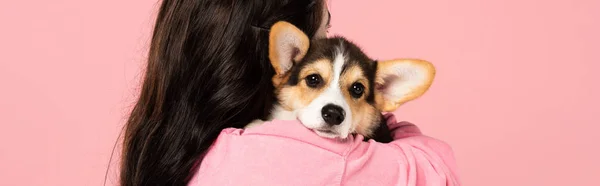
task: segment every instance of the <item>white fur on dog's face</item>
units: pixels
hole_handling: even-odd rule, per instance
[[[340,80],[342,73],[342,68],[344,65],[346,60],[342,51],[337,51],[332,65],[332,72],[329,78],[324,78],[329,80],[323,92],[306,106],[302,108],[297,108],[298,119],[308,128],[314,129],[316,133],[322,136],[334,138],[336,137],[345,138],[351,133],[352,124],[352,111],[344,96],[343,91],[341,88]],[[330,104],[332,104],[341,107],[345,113],[345,117],[341,124],[332,126],[326,124],[322,116],[322,110],[324,106]],[[332,132],[322,132],[325,130],[329,130]]]

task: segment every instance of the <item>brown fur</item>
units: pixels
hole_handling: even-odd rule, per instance
[[[378,113],[378,109],[374,106],[370,104],[366,101],[366,97],[369,96],[369,82],[366,78],[365,74],[362,69],[357,66],[350,66],[340,77],[340,83],[341,87],[350,87],[354,82],[359,82],[365,86],[364,92],[366,93],[357,99],[351,96],[348,91],[342,91],[346,100],[349,104],[353,115],[353,119],[352,128],[358,133],[365,136],[370,137],[379,120]]]
[[[312,74],[317,74],[321,75],[325,84],[318,89],[313,89],[308,87],[305,82],[300,83],[300,85],[296,86],[285,86],[289,78],[281,79],[276,81],[284,86],[280,86],[276,87],[276,92],[282,106],[287,110],[293,110],[307,106],[310,102],[321,94],[332,80],[333,76],[329,60],[325,60],[318,61],[306,66],[306,67],[301,70],[301,79]],[[285,77],[289,77],[289,73],[284,76]]]

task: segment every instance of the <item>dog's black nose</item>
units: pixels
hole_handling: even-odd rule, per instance
[[[328,104],[322,108],[322,117],[327,124],[332,125],[338,125],[342,123],[345,117],[345,111],[339,106],[331,104]]]

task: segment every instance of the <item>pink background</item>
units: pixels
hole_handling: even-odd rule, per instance
[[[430,92],[420,99],[404,106],[397,112],[400,118],[417,124],[429,135],[445,140],[454,147],[464,185],[481,186],[521,185],[526,186],[596,186],[600,185],[600,118],[600,74],[593,71],[600,69],[600,0],[535,1],[531,0],[444,0],[438,1],[378,0],[376,4],[361,0],[338,0],[331,2],[332,33],[345,35],[363,46],[370,55],[381,59],[399,57],[416,57],[432,61],[438,67],[438,76]],[[111,150],[134,99],[149,40],[149,33],[158,4],[154,1],[130,0],[79,1],[73,0],[48,1],[0,1],[0,185],[102,185]],[[110,170],[109,185],[115,184],[115,171]]]

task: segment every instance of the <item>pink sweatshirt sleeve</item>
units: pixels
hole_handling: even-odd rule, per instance
[[[406,185],[418,186],[425,185],[436,185],[459,186],[460,184],[457,172],[457,168],[452,149],[448,144],[439,140],[423,135],[417,126],[408,122],[397,122],[395,118],[392,114],[386,114],[385,116],[394,141],[388,144],[400,150],[401,155],[406,158],[407,165],[405,167],[407,171],[401,171],[406,173],[405,177]]]

